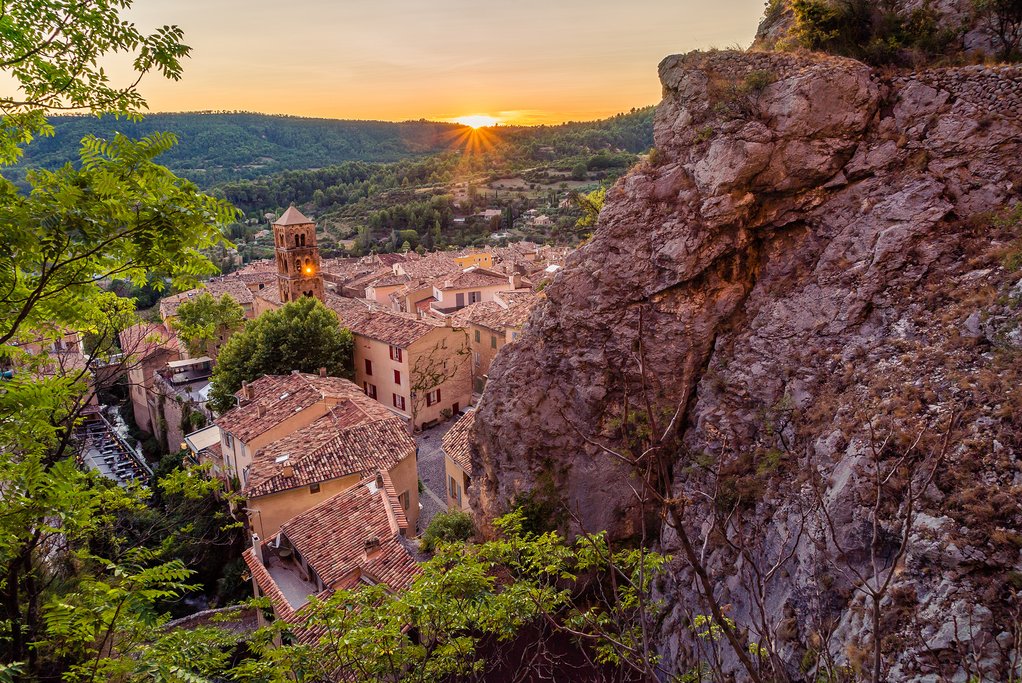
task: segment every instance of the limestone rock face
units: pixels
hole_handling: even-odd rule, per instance
[[[469,494],[483,526],[526,493],[563,503],[568,526],[625,537],[659,535],[663,549],[677,555],[676,534],[641,511],[634,492],[643,488],[633,467],[611,453],[625,450],[622,425],[641,413],[678,439],[670,473],[673,495],[689,500],[690,535],[703,539],[727,488],[727,501],[756,532],[756,557],[778,558],[795,549],[760,600],[778,634],[773,648],[795,681],[807,652],[827,651],[851,667],[872,633],[851,568],[866,575],[872,450],[888,434],[883,459],[918,448],[920,463],[932,463],[949,424],[952,443],[917,509],[884,620],[885,670],[892,680],[934,680],[973,655],[999,681],[997,648],[1011,639],[1010,590],[1019,569],[1022,426],[1020,276],[1002,265],[1014,234],[993,217],[1019,198],[1022,173],[1022,70],[968,67],[883,76],[850,59],[720,51],[668,57],[659,67],[665,94],[655,122],[656,153],[610,190],[596,233],[556,277],[520,340],[497,356],[477,417],[472,452],[477,475]],[[680,668],[699,653],[686,620],[703,610],[688,566],[678,559],[663,594],[674,608],[661,632],[663,653]],[[723,602],[743,629],[755,623],[756,601],[748,586],[748,560],[709,537],[703,549]],[[895,504],[881,532],[896,540],[902,528]],[[834,534],[821,529],[820,505],[833,516]]]

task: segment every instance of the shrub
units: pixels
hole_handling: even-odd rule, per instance
[[[420,549],[424,552],[433,552],[438,542],[465,542],[472,536],[474,529],[471,514],[458,510],[450,510],[450,511],[438,513],[429,524],[420,543]]]

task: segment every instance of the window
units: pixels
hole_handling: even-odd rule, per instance
[[[409,510],[410,502],[410,497],[408,492],[404,490],[398,497],[401,503],[402,507],[405,511]]]
[[[512,332],[512,341],[517,341],[519,338],[521,334],[520,332]]]
[[[394,407],[400,410],[405,411],[405,398],[401,395],[393,394],[393,403]]]
[[[478,291],[474,292],[469,292],[469,303],[476,303],[481,301],[481,292]]]
[[[472,355],[473,359],[473,366],[474,368],[478,368],[480,364],[480,356],[479,352],[473,351]]]
[[[491,348],[497,349],[497,339],[496,335],[491,335]]]
[[[225,443],[227,448],[233,448],[233,437],[230,433],[226,433],[225,436]]]
[[[456,481],[453,477],[449,476],[449,494],[451,498],[456,498]]]
[[[372,361],[369,359],[365,359],[364,364],[365,362],[365,374],[370,377],[373,373],[372,368]]]
[[[402,349],[394,346],[390,346],[390,358],[398,362],[402,362]]]
[[[441,398],[441,390],[438,388],[434,390],[427,393],[426,400],[426,405],[431,406],[440,402]]]
[[[480,343],[481,339],[481,334],[479,330],[475,330],[474,333],[474,338],[476,343]]]
[[[456,293],[456,307],[461,308],[465,306],[464,293]]]
[[[364,382],[363,384],[365,393],[369,397],[373,399],[377,399],[377,389],[375,385]]]
[[[315,494],[320,492],[321,487],[319,482],[310,484],[309,489],[310,494]]]
[[[401,374],[399,370],[395,370],[393,371],[394,375],[394,382],[395,384],[400,386],[401,384]]]

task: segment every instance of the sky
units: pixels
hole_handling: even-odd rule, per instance
[[[420,119],[449,120],[468,115],[487,115],[506,123],[527,125],[599,118],[660,101],[657,63],[669,54],[713,47],[748,46],[764,8],[763,0],[344,0],[136,0],[128,16],[144,31],[165,24],[179,24],[192,51],[182,81],[144,80],[141,89],[152,111],[236,110],[332,118],[396,120]],[[120,75],[116,63],[110,73]]]

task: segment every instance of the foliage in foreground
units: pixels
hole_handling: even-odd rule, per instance
[[[243,326],[245,317],[243,308],[231,296],[224,294],[218,300],[206,291],[190,300],[181,303],[177,310],[176,317],[171,324],[179,339],[184,342],[190,354],[194,356],[205,355],[215,357],[217,348],[233,333]]]
[[[651,598],[653,582],[666,569],[669,557],[640,549],[613,549],[602,534],[583,536],[572,544],[556,533],[533,534],[524,530],[521,511],[495,521],[502,537],[482,544],[437,544],[435,557],[421,566],[421,573],[408,590],[393,594],[378,585],[336,592],[325,600],[315,600],[299,613],[302,619],[293,625],[279,620],[257,633],[251,645],[259,656],[240,665],[231,675],[243,681],[282,680],[293,672],[301,672],[301,680],[330,680],[346,672],[361,681],[400,681],[475,680],[509,666],[519,675],[549,673],[550,662],[541,656],[529,662],[506,660],[523,633],[533,634],[533,648],[551,650],[568,643],[591,670],[621,671],[625,680],[659,672],[657,655],[644,638],[643,625],[654,621],[664,606]]]
[[[212,379],[209,406],[214,410],[221,413],[235,406],[234,395],[246,381],[251,381],[263,375],[288,374],[294,370],[313,373],[324,367],[331,376],[350,376],[352,360],[353,338],[349,330],[341,327],[337,315],[314,297],[304,297],[298,301],[290,302],[276,311],[269,311],[247,324],[242,331],[231,336],[220,351]]]
[[[424,552],[433,552],[438,543],[465,542],[472,536],[474,530],[472,516],[468,513],[461,510],[451,510],[437,513],[431,521],[423,535],[420,544],[420,549]]]

